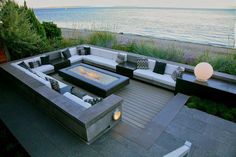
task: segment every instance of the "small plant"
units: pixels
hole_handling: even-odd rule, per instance
[[[236,122],[236,108],[234,107],[228,107],[224,104],[215,102],[207,99],[202,99],[198,97],[194,96],[192,96],[187,103],[187,106],[190,108],[195,108],[208,113],[231,121]]]

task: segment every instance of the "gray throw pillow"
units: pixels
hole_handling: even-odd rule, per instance
[[[52,79],[48,77],[45,77],[46,80],[49,81],[52,89],[60,93],[60,89],[59,82],[56,80]]]
[[[177,78],[181,78],[184,71],[181,67],[178,67],[172,74],[171,76],[174,81],[178,80],[177,79]]]
[[[125,62],[125,55],[120,53],[119,53],[116,59],[116,61],[119,65],[120,64]]]
[[[148,59],[144,58],[138,58],[137,61],[137,69],[149,69],[148,64]]]
[[[28,63],[30,67],[31,68],[35,68],[41,66],[40,61],[38,59],[37,61],[33,61]]]
[[[76,48],[77,50],[77,54],[80,55],[85,55],[85,52],[84,47],[80,46]]]

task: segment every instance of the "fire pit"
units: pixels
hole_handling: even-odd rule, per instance
[[[76,65],[63,69],[59,71],[59,75],[65,79],[95,94],[100,96],[105,97],[109,95],[128,84],[129,84],[129,78],[115,73],[91,66],[86,64],[81,63]]]

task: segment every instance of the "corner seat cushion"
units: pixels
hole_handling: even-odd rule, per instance
[[[87,61],[97,64],[108,67],[112,69],[116,69],[116,66],[119,64],[114,60],[108,59],[101,57],[93,55],[86,55],[88,56],[84,56],[83,58],[86,62]]]
[[[82,60],[83,58],[83,56],[75,55],[74,55],[69,58],[67,59],[69,59],[71,64]]]
[[[42,65],[38,67],[32,69],[35,71],[37,71],[45,73],[51,71],[55,70],[54,69],[54,66],[49,64],[45,65]]]
[[[63,94],[64,96],[73,101],[79,105],[80,105],[84,107],[87,109],[87,108],[91,107],[91,104],[88,103],[83,101],[83,100],[79,98],[68,92],[67,92]]]

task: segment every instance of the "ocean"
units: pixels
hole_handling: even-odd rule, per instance
[[[229,47],[235,47],[236,14],[236,10],[232,9],[181,9],[159,8],[98,8],[89,7],[85,8],[64,8],[42,9],[33,9],[40,21],[52,21],[62,28],[68,28],[92,30],[96,30],[128,33],[159,38],[182,41],[205,44]]]

